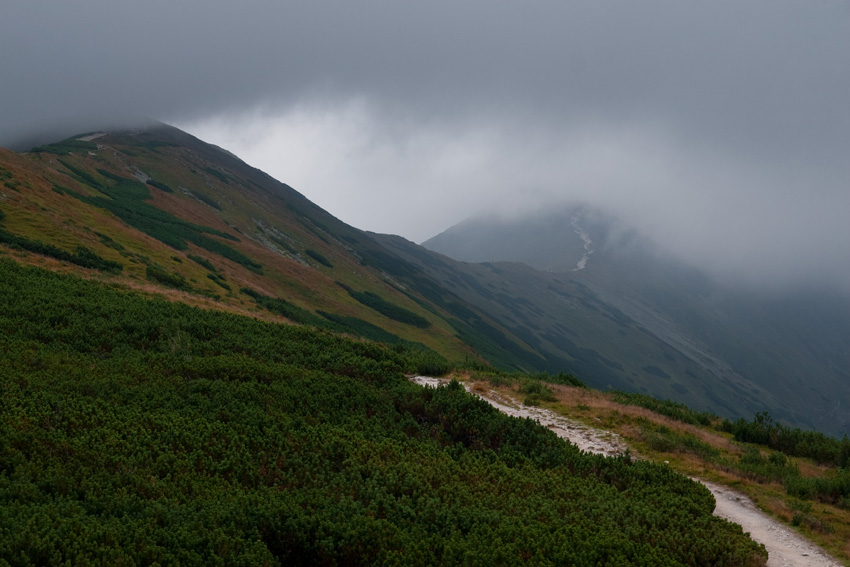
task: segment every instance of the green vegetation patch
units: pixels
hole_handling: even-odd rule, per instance
[[[310,249],[306,249],[304,253],[310,257],[321,264],[329,268],[333,268],[333,264],[326,258],[320,253]]]
[[[396,335],[368,322],[353,316],[344,316],[323,311],[316,312],[332,324],[326,328],[332,328],[374,341],[390,344],[406,342]]]
[[[739,441],[763,445],[791,456],[809,458],[823,464],[844,468],[850,467],[850,440],[846,435],[840,440],[816,431],[804,431],[798,428],[791,428],[783,424],[775,422],[768,412],[758,412],[751,422],[741,418],[733,422],[727,419],[721,424],[722,430],[733,434],[735,439]]]
[[[146,185],[136,180],[110,174],[109,178],[115,182],[108,186],[102,184],[83,171],[62,161],[63,165],[74,171],[78,178],[106,195],[107,197],[88,197],[66,189],[65,192],[86,203],[108,210],[129,225],[178,250],[186,250],[189,242],[237,263],[256,273],[262,273],[262,266],[245,255],[225,244],[206,236],[210,235],[238,242],[237,238],[212,228],[187,222],[167,212],[155,207],[147,202],[152,197]]]
[[[119,273],[124,269],[121,263],[105,259],[86,247],[80,246],[72,253],[58,247],[11,233],[0,228],[0,242],[12,246],[31,252],[71,263],[83,267],[110,273]],[[2,220],[2,214],[0,210],[0,220]]]
[[[149,178],[146,182],[149,185],[168,193],[174,193],[173,189],[168,185],[166,183]]]
[[[524,405],[533,406],[539,405],[541,401],[553,402],[557,400],[551,389],[539,380],[529,378],[521,381],[519,388],[519,394],[525,394]]]
[[[115,181],[121,182],[127,180],[125,177],[111,172],[107,170],[101,168],[97,168],[98,173],[105,177]],[[70,168],[71,166],[60,160],[65,166]],[[76,171],[80,171],[75,168],[74,169]]]
[[[180,189],[185,192],[185,193],[210,207],[220,211],[223,209],[220,203],[214,199],[202,193],[190,191],[184,188]]]
[[[60,159],[58,161],[73,174],[72,176],[82,183],[99,190],[103,189],[103,184],[86,171],[76,167],[64,160]]]
[[[558,372],[557,374],[539,373],[534,375],[534,377],[542,381],[557,384],[580,388],[587,389],[587,386],[584,382],[574,375],[570,373]]]
[[[742,474],[759,482],[777,481],[783,484],[788,494],[803,499],[820,501],[850,510],[850,440],[845,436],[840,440],[815,431],[805,431],[774,422],[768,412],[759,412],[750,423],[742,418],[735,421],[726,420],[719,426],[722,430],[732,433],[737,441],[762,445],[775,451],[766,459],[757,449],[751,447],[735,466]],[[803,477],[788,456],[811,459],[824,465],[836,467],[837,471],[831,475],[816,477]]]
[[[714,460],[720,456],[719,451],[706,442],[700,440],[693,433],[680,433],[662,425],[653,425],[645,420],[641,420],[641,438],[652,450],[661,452],[674,453],[694,454],[708,461]]]
[[[363,265],[374,267],[391,275],[401,277],[410,277],[415,278],[420,276],[421,272],[413,265],[393,255],[382,250],[370,249],[360,250]]]
[[[622,404],[643,407],[660,414],[675,420],[694,425],[710,425],[715,421],[719,420],[719,417],[709,412],[702,412],[694,410],[683,404],[669,400],[659,400],[651,396],[645,394],[616,391],[611,391],[614,401]]]
[[[362,304],[393,320],[416,327],[424,329],[430,327],[430,322],[426,319],[406,309],[391,303],[385,300],[377,294],[368,291],[362,292],[357,292],[347,288],[348,293],[355,299]]]
[[[229,181],[226,175],[222,172],[214,168],[210,167],[206,167],[205,170],[208,173],[212,175],[224,183],[229,185]]]
[[[120,252],[124,250],[124,246],[107,235],[99,232],[95,232],[95,233],[103,244]]]
[[[406,340],[377,326],[356,317],[333,314],[322,311],[316,312],[331,323],[328,329],[395,346],[399,352],[406,351],[407,358],[413,362],[417,374],[434,377],[448,374],[455,367],[446,358],[421,343]]]
[[[436,389],[414,386],[403,375],[410,365],[403,351],[373,343],[349,340],[303,327],[286,326],[144,298],[79,279],[24,267],[0,258],[0,436],[0,556],[10,565],[120,564],[243,565],[369,565],[522,564],[682,566],[763,565],[767,554],[735,525],[712,516],[714,501],[707,489],[665,467],[623,457],[609,458],[585,454],[533,421],[507,417],[454,384]]]
[[[249,288],[241,288],[241,292],[253,298],[257,304],[272,312],[285,317],[294,322],[319,329],[352,335],[374,341],[392,345],[399,352],[405,352],[410,363],[410,372],[431,376],[440,376],[449,372],[453,367],[446,359],[423,344],[405,340],[379,327],[355,317],[339,315],[321,311],[316,314],[295,305],[283,299],[267,296]]]
[[[188,253],[187,257],[193,261],[197,263],[213,273],[218,273],[217,268],[210,262],[206,259],[202,257]]]
[[[268,296],[249,288],[242,288],[240,291],[254,299],[257,304],[272,312],[289,319],[294,322],[321,328],[327,326],[327,321],[321,317],[284,299]]]
[[[147,140],[145,141],[138,142],[133,145],[135,145],[150,150],[156,151],[160,148],[178,147],[178,144],[173,143],[164,141],[156,140]]]
[[[191,287],[185,278],[181,275],[177,273],[168,271],[162,267],[157,265],[151,265],[146,267],[146,275],[149,280],[171,287],[182,290],[191,291]]]
[[[29,151],[33,153],[47,153],[65,156],[73,152],[88,151],[93,151],[97,150],[97,144],[94,142],[78,140],[72,138],[52,144],[34,147]]]
[[[212,273],[207,274],[207,278],[220,287],[228,291],[232,291],[230,285],[226,283],[226,281],[220,274]]]

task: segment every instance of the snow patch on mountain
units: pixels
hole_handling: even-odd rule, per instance
[[[572,217],[570,223],[574,230],[575,234],[577,234],[584,244],[583,246],[584,252],[581,258],[577,263],[575,268],[571,271],[578,271],[583,270],[586,266],[590,256],[593,252],[592,245],[592,241],[589,235],[578,223],[582,215],[583,211],[575,213]]]

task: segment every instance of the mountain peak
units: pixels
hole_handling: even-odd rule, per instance
[[[423,242],[422,246],[460,261],[471,262],[488,262],[499,261],[522,262],[538,270],[559,273],[585,269],[594,254],[606,244],[616,223],[615,219],[584,205],[573,204],[512,218],[493,216],[486,216],[470,218]]]

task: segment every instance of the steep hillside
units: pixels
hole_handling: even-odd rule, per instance
[[[0,196],[0,245],[10,246],[21,259],[64,270],[90,270],[88,274],[152,292],[165,293],[186,302],[311,325],[376,340],[419,344],[452,360],[482,360],[480,351],[499,351],[486,336],[457,322],[443,304],[462,304],[389,253],[369,235],[338,220],[288,186],[251,167],[229,153],[166,125],[157,125],[143,131],[83,134],[21,154],[0,150],[0,175],[4,184]],[[479,314],[485,334],[503,333],[486,315]],[[415,276],[417,291],[397,282],[404,275]],[[474,348],[457,334],[471,335]],[[528,348],[511,339],[512,350]]]
[[[489,224],[471,221],[457,226],[423,244],[464,261],[479,259],[522,261],[547,273],[519,264],[495,263],[473,264],[454,262],[436,254],[442,267],[422,263],[431,276],[498,319],[552,361],[563,359],[593,385],[642,391],[677,400],[724,415],[748,415],[766,409],[784,421],[841,435],[850,431],[850,418],[844,409],[850,401],[850,298],[827,290],[768,293],[724,287],[698,271],[682,264],[603,214],[577,208],[568,208],[541,216]],[[571,242],[550,254],[547,242]],[[411,249],[411,258],[416,254],[410,246],[394,240],[400,253]],[[464,279],[475,281],[476,289],[468,286]]]

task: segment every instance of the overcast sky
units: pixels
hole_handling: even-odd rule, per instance
[[[835,282],[850,290],[850,1],[838,1],[543,1],[501,2],[432,0],[419,2],[149,0],[142,2],[36,0],[4,3],[0,11],[0,144],[12,147],[58,127],[81,132],[146,116],[168,122],[227,149],[293,187],[346,222],[363,229],[398,234],[419,242],[474,214],[494,211],[512,215],[569,200],[582,200],[621,216],[684,257],[720,274],[739,274],[755,282]]]

